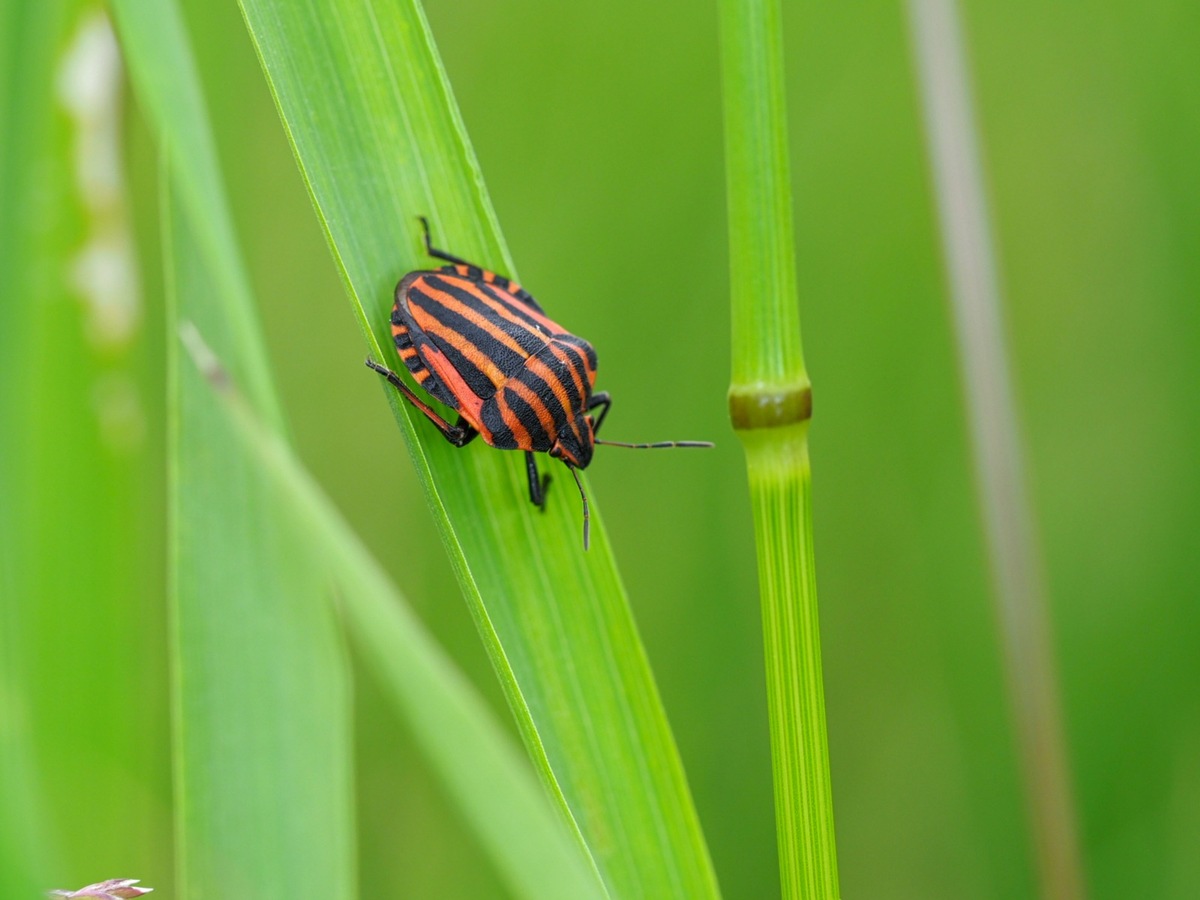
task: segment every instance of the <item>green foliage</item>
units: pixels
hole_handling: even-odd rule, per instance
[[[329,601],[327,583],[290,515],[237,445],[237,437],[210,400],[208,386],[192,364],[171,353],[173,422],[169,433],[172,548],[172,610],[176,723],[175,754],[180,891],[186,896],[249,895],[284,898],[314,889],[331,898],[355,896],[348,670]],[[212,301],[218,290],[200,252],[188,217],[169,200],[164,209],[172,329],[184,318],[212,331],[235,358],[231,324]]]
[[[712,896],[718,891],[679,758],[602,529],[595,526],[592,552],[580,548],[578,501],[561,471],[544,515],[528,503],[524,464],[519,455],[498,453],[477,442],[465,451],[455,450],[423,422],[417,421],[386,385],[479,630],[539,773],[588,848],[608,888],[620,896]],[[438,243],[467,258],[511,273],[493,215],[419,8],[409,2],[381,8],[339,1],[304,7],[246,0],[243,10],[309,187],[349,287],[371,357],[400,368],[390,341],[389,314],[397,275],[426,264],[415,224],[417,215],[429,215]]]
[[[1081,900],[1088,894],[1079,846],[1073,772],[1067,758],[1064,724],[1040,543],[1036,535],[1023,451],[1022,424],[1014,404],[1010,357],[1002,322],[1007,302],[1000,287],[973,100],[966,60],[967,54],[955,0],[910,0],[907,6],[926,128],[931,174],[935,184],[950,303],[954,320],[983,530],[992,573],[994,603],[1022,779],[1039,895],[1064,900]]]
[[[96,132],[115,122],[120,70],[105,52],[116,48],[95,13],[74,2],[0,3],[0,392],[0,845],[0,895],[23,897],[31,884],[39,890],[87,880],[87,873],[104,865],[133,866],[153,875],[169,871],[166,759],[164,753],[163,657],[158,640],[163,610],[146,606],[146,593],[153,590],[162,541],[154,536],[155,493],[142,482],[162,473],[155,440],[145,426],[154,406],[138,344],[142,312],[136,290],[113,299],[95,279],[97,257],[114,264],[117,275],[129,273],[130,260],[105,251],[104,239],[122,236],[121,209],[104,201],[103,190],[116,162],[84,158],[109,148]],[[90,811],[113,810],[112,826],[97,830]]]
[[[425,630],[383,572],[279,436],[262,426],[229,379],[229,375],[189,323],[183,334],[201,372],[222,396],[226,413],[236,429],[242,447],[256,466],[256,477],[280,498],[280,512],[300,525],[314,559],[321,559],[340,592],[344,621],[383,682],[462,813],[478,833],[515,895],[530,898],[598,898],[605,895],[584,853],[557,816],[527,762],[481,700]]]
[[[174,757],[180,892],[185,896],[247,895],[284,898],[307,890],[342,899],[355,893],[348,669],[327,597],[328,588],[286,514],[236,446],[234,435],[211,405],[205,381],[173,351],[168,368],[171,639],[174,691]],[[183,318],[203,328],[255,390],[255,400],[267,415],[278,416],[247,281],[239,255],[191,53],[174,3],[115,3],[124,45],[137,86],[163,140],[168,183],[163,208],[170,333]]]
[[[526,896],[598,896],[593,878],[543,806],[537,787],[494,732],[453,674],[407,619],[386,604],[387,585],[348,532],[336,530],[336,512],[309,495],[294,499],[305,478],[278,439],[259,439],[274,450],[269,469],[248,458],[194,366],[175,362],[171,403],[177,411],[172,437],[175,534],[175,608],[179,721],[177,759],[182,890],[197,896],[224,893],[289,896],[317,888],[326,896],[351,896],[355,879],[351,873],[345,667],[331,629],[325,571],[314,562],[321,547],[335,558],[351,621],[384,671],[467,815],[482,829],[519,894]],[[210,239],[201,243],[176,203],[164,205],[168,237],[168,284],[174,299],[168,329],[177,329],[181,314],[213,330],[246,371],[263,370],[252,318],[212,301],[221,294],[216,271],[247,292],[230,230],[217,202],[192,211]],[[191,85],[194,104],[158,104],[168,146],[188,149],[174,154],[176,178],[200,181],[192,197],[220,190],[209,142],[198,91]],[[133,47],[148,81],[167,60],[189,59],[181,34],[169,16],[137,15]],[[268,479],[272,473],[292,487],[281,499]]]
[[[1200,6],[1172,0],[1155,8],[1120,0],[1075,7],[982,0],[964,7],[1012,341],[1015,400],[1025,420],[1033,505],[1044,542],[1085,861],[1096,898],[1200,895],[1197,702],[1182,686],[1199,680],[1200,578],[1192,537],[1200,528],[1197,292],[1200,288],[1194,56]],[[448,0],[428,5],[429,22],[523,282],[557,319],[597,345],[601,386],[618,401],[606,427],[615,439],[710,438],[718,449],[696,454],[601,452],[587,473],[677,741],[720,882],[728,897],[777,897],[779,880],[751,509],[740,449],[728,427],[729,293],[716,5]],[[817,386],[812,452],[814,538],[820,558],[821,628],[842,891],[846,897],[1027,897],[1035,892],[987,582],[907,30],[899,5],[784,5],[797,281],[806,366]],[[22,803],[0,786],[0,883],[15,884],[14,864],[35,869],[8,898],[125,874],[171,894],[163,580],[165,336],[155,237],[158,125],[147,126],[148,100],[135,89],[119,120],[145,280],[143,318],[125,356],[92,352],[83,305],[62,288],[61,258],[82,242],[85,217],[68,210],[63,229],[43,227],[72,191],[68,118],[54,98],[54,71],[75,30],[67,4],[0,0],[0,572],[2,723],[18,708],[55,721],[25,757],[55,797]],[[512,719],[464,604],[421,481],[380,398],[343,285],[236,4],[182,0],[231,208],[293,447],[436,637],[507,723]],[[512,890],[426,759],[374,668],[352,653],[358,866],[363,897],[494,897]],[[91,397],[102,372],[126,366],[144,410],[144,445],[119,468],[100,466]],[[390,271],[369,288],[378,316],[404,267],[423,262],[408,209],[391,211]],[[578,548],[578,503],[560,479],[550,491],[564,507],[533,523]],[[499,455],[514,514],[524,516],[515,459]],[[489,250],[467,233],[436,235],[466,254]],[[28,503],[37,483],[63,491],[55,504]],[[20,770],[8,743],[0,747],[0,766]],[[42,664],[30,676],[32,624]],[[380,42],[395,52],[401,37],[382,28]],[[448,459],[471,468],[478,447]],[[348,59],[319,74],[339,81]]]

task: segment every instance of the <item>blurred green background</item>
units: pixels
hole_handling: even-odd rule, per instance
[[[1046,562],[1087,871],[1095,898],[1200,897],[1200,402],[1200,66],[1200,7],[1188,2],[970,2],[963,7],[1002,271],[1014,372]],[[852,898],[1027,898],[1034,891],[991,608],[903,5],[786,3],[785,7],[798,258],[805,354],[816,390],[812,453],[827,708],[843,897]],[[426,10],[522,280],[554,316],[599,348],[601,388],[614,394],[611,439],[712,438],[719,449],[687,459],[602,449],[589,473],[658,679],[726,896],[761,899],[778,893],[755,563],[743,462],[724,410],[730,360],[716,5],[683,2],[583,4],[430,0]],[[363,345],[235,4],[185,3],[220,145],[221,157],[293,435],[303,457],[443,642],[508,718],[394,423],[362,361]],[[81,880],[131,874],[168,889],[170,861],[162,602],[162,342],[154,142],[131,105],[126,147],[145,271],[145,319],[124,365],[136,382],[147,430],[138,450],[122,449],[88,496],[125,495],[139,545],[104,549],[98,523],[74,536],[113,571],[97,588],[121,597],[133,629],[115,635],[140,705],[139,768],[112,773],[89,741],[39,750],[43,775],[57,784],[48,813]],[[494,872],[421,762],[366,671],[355,671],[363,897],[504,897]],[[52,667],[55,715],[101,717],[85,688],[101,661],[77,654]],[[71,803],[104,783],[131,803],[123,833]],[[77,646],[103,653],[87,618],[88,590],[80,590]],[[94,431],[83,402],[63,434]],[[77,343],[83,327],[71,305],[60,325]]]

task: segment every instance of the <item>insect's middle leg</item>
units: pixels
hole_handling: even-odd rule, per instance
[[[525,454],[530,498],[531,502],[544,512],[546,491],[551,480],[549,473],[539,477],[538,469],[534,452],[526,451]]]
[[[593,434],[598,433],[601,426],[608,413],[612,403],[610,395],[606,392],[599,392],[592,395],[587,405],[587,410],[589,411],[603,405],[603,409],[593,424]]]
[[[448,441],[456,447],[463,447],[477,436],[478,432],[460,416],[456,425],[451,425],[418,397],[394,372],[368,358],[366,365],[387,379],[390,384],[397,389],[406,400],[431,421]]]

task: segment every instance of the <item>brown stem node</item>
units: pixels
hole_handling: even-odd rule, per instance
[[[811,385],[807,382],[783,385],[756,384],[731,388],[728,397],[731,421],[735,430],[743,430],[784,427],[808,421],[812,415],[812,396]]]

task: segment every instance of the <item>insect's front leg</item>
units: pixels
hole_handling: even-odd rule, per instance
[[[598,433],[600,427],[608,413],[612,403],[610,395],[606,392],[599,392],[592,395],[587,405],[588,412],[598,407],[603,406],[603,410],[595,420],[593,426],[593,434]]]
[[[526,451],[525,453],[530,499],[533,504],[544,512],[545,506],[545,494],[552,477],[547,473],[543,476],[539,476],[538,469],[534,452]]]
[[[478,436],[479,432],[473,427],[460,415],[456,423],[451,430],[455,435],[443,433],[447,438],[448,441],[458,448],[464,447]]]
[[[387,379],[389,383],[399,391],[404,398],[427,418],[453,446],[462,448],[478,435],[477,431],[459,415],[456,425],[451,425],[418,397],[394,372],[368,358],[366,365]]]

